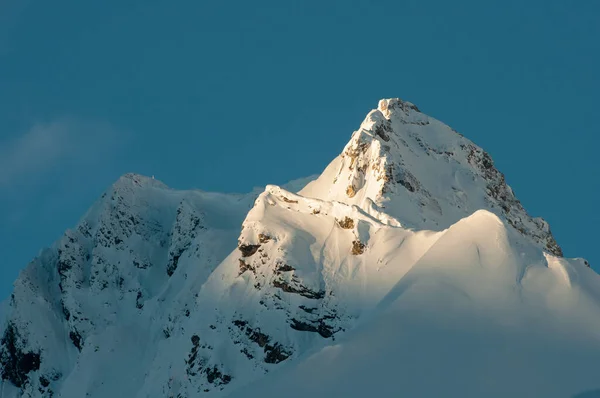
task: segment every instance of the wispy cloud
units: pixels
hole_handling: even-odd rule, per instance
[[[0,141],[0,188],[5,188],[18,181],[25,179],[30,181],[50,173],[57,168],[69,163],[75,166],[87,164],[94,160],[99,158],[118,143],[119,134],[110,126],[100,123],[87,123],[71,119],[65,118],[48,123],[34,125],[27,131],[4,142]]]

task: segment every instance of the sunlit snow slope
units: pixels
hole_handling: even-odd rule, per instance
[[[4,322],[0,349],[1,397],[202,397],[349,396],[566,397],[600,388],[596,370],[600,368],[600,280],[584,259],[564,259],[546,221],[528,215],[485,151],[440,122],[421,113],[413,104],[396,99],[382,100],[353,135],[343,151],[320,176],[279,187],[273,185],[246,195],[230,195],[193,191],[174,191],[155,180],[131,174],[122,177],[92,208],[78,225],[26,267],[17,281]]]
[[[455,224],[442,234],[380,302],[376,310],[338,340],[323,348],[313,350],[294,363],[233,396],[238,397],[279,397],[284,390],[289,397],[375,396],[380,397],[408,396],[413,397],[573,397],[585,391],[600,391],[597,370],[600,365],[600,282],[597,275],[580,260],[561,259],[519,242],[522,238],[509,229],[492,213],[481,211]],[[396,264],[403,264],[400,256]]]

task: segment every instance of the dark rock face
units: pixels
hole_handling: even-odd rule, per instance
[[[239,262],[239,268],[240,270],[238,275],[241,275],[247,271],[255,272],[255,268],[250,264],[246,263],[244,259],[240,257]]]
[[[295,268],[287,264],[284,264],[280,265],[276,268],[275,273],[278,274],[285,272],[291,272],[295,270]]]
[[[82,350],[83,346],[83,339],[79,332],[75,329],[75,330],[70,331],[69,336],[74,346],[80,351]]]
[[[27,351],[23,348],[28,344],[21,337],[15,326],[10,322],[0,342],[0,364],[2,368],[1,375],[3,380],[7,380],[19,388],[23,388],[29,381],[28,376],[30,372],[39,370],[41,362],[41,355],[39,352]]]
[[[238,246],[238,248],[242,254],[243,257],[249,257],[253,255],[257,252],[261,245],[242,244]]]
[[[387,120],[382,123],[377,124],[375,127],[375,134],[380,137],[383,141],[387,142],[391,141],[390,140],[389,134],[393,131],[390,123]]]
[[[284,281],[274,280],[272,285],[277,288],[278,288],[287,293],[294,293],[310,299],[322,299],[325,295],[325,291],[320,291],[316,292],[302,285],[296,280],[292,279],[292,281],[297,283],[289,283]]]
[[[170,254],[171,257],[169,262],[167,266],[167,273],[170,277],[171,276],[173,275],[178,266],[179,259],[184,250],[180,250],[182,251],[176,253],[172,252]]]
[[[198,354],[199,347],[200,341],[199,336],[193,335],[191,339],[193,345],[190,353],[188,359],[185,361],[188,365],[186,371],[189,376],[194,376],[198,373],[193,369],[198,365],[203,366],[205,361],[201,360],[198,364],[196,361]]]
[[[319,333],[323,338],[327,338],[331,337],[335,333],[332,327],[328,325],[324,322],[324,319],[320,319],[315,322],[310,322],[312,323],[296,320],[298,319],[292,319],[290,325],[291,328],[295,330]]]
[[[186,372],[190,377],[194,377],[198,375],[204,375],[209,383],[218,386],[227,384],[232,380],[232,376],[224,373],[217,365],[208,365],[209,358],[199,355],[200,348],[211,348],[205,345],[201,345],[200,337],[196,335],[191,336],[192,348],[186,361],[187,365]]]
[[[390,164],[386,170],[386,176],[385,178],[389,181],[393,181],[401,185],[405,188],[410,192],[413,193],[421,189],[421,185],[417,178],[409,171],[400,165]]]
[[[267,335],[261,332],[260,328],[251,328],[246,321],[240,320],[236,320],[232,323],[243,332],[252,342],[256,343],[259,347],[264,348],[265,355],[264,360],[265,363],[275,364],[283,361],[289,358],[291,354],[291,352],[287,350],[279,343],[270,344],[271,338]]]
[[[463,145],[462,149],[466,152],[468,161],[473,167],[487,183],[487,192],[490,202],[495,204],[501,208],[504,216],[509,224],[523,234],[544,245],[546,250],[555,255],[560,257],[564,256],[562,250],[554,238],[547,223],[540,219],[533,219],[534,228],[525,228],[523,217],[528,217],[525,210],[520,202],[506,183],[504,175],[495,168],[493,161],[489,154],[474,145]]]
[[[142,292],[140,291],[137,292],[136,301],[136,308],[141,309],[144,307],[143,296]]]
[[[225,374],[224,374],[215,366],[212,367],[214,368],[207,368],[205,369],[205,373],[207,377],[207,381],[212,384],[227,384],[232,380],[232,376]]]
[[[40,385],[44,387],[48,387],[50,384],[50,382],[46,377],[42,376],[39,378],[40,384]]]
[[[266,363],[276,364],[281,362],[289,358],[289,354],[285,350],[278,342],[273,346],[266,346],[265,349],[266,355],[264,359]]]

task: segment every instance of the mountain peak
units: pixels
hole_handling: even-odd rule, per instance
[[[278,396],[318,385],[313,396],[324,396],[315,372],[295,390],[285,383],[276,388],[278,364],[285,361],[292,373],[306,365],[307,353],[316,351],[328,368],[317,373],[333,384],[329,396],[350,380],[372,389],[358,395],[394,396],[418,375],[426,375],[407,395],[422,395],[422,388],[431,385],[431,357],[448,363],[433,370],[433,378],[442,380],[460,355],[483,353],[481,362],[475,360],[471,380],[488,380],[487,375],[507,371],[490,367],[497,363],[525,364],[514,376],[525,375],[519,384],[539,388],[538,380],[574,379],[585,373],[586,386],[596,380],[600,347],[594,331],[598,329],[598,294],[600,282],[585,260],[558,258],[562,253],[545,221],[528,215],[488,153],[441,122],[420,112],[414,104],[396,98],[380,100],[377,108],[370,111],[338,157],[298,193],[306,178],[242,195],[173,190],[152,177],[129,173],[119,178],[91,208],[80,223],[26,267],[15,284],[8,309],[0,308],[0,388],[2,397],[30,397],[183,396],[251,396],[245,386],[263,377],[273,393],[255,396]],[[591,341],[590,363],[581,363],[579,351],[571,350],[574,360],[564,363],[570,377],[548,377],[551,371],[563,376],[546,356],[548,345],[544,340],[531,354],[520,349],[487,352],[490,339],[528,346],[547,334],[551,340],[565,335],[563,343]],[[385,361],[371,377],[363,376],[383,357]],[[423,358],[424,369],[414,372],[416,358]],[[451,379],[470,386],[462,372]],[[460,331],[455,340],[448,340],[448,331]],[[551,396],[531,390],[526,396]],[[482,341],[470,346],[472,333]],[[477,397],[490,386],[477,386]],[[559,396],[573,396],[570,386]],[[327,372],[347,369],[346,376]],[[508,363],[503,357],[507,353],[515,356]],[[380,385],[395,383],[385,392]],[[563,347],[553,355],[564,357]],[[454,387],[451,394],[465,396]],[[441,344],[431,351],[431,341]],[[537,366],[551,364],[544,372]],[[368,368],[356,373],[356,365]],[[498,396],[516,396],[508,391]]]
[[[505,181],[504,175],[495,168],[492,158],[482,149],[443,123],[422,113],[414,104],[397,98],[380,100],[377,108],[368,113],[360,128],[355,132],[341,154],[330,164],[319,178],[308,185],[300,192],[304,195],[325,200],[334,200],[366,208],[368,200],[385,209],[386,214],[395,218],[403,225],[411,228],[441,230],[480,209],[485,209],[506,220],[509,225],[537,243],[545,250],[560,256],[562,251],[553,238],[547,223],[543,220],[529,216]]]
[[[168,189],[168,186],[162,182],[158,180],[153,176],[149,177],[144,175],[133,173],[130,172],[123,175],[112,185],[116,188],[121,187],[151,187],[164,189]]]
[[[420,112],[417,106],[411,102],[405,101],[399,98],[392,98],[388,99],[381,99],[378,104],[377,110],[383,113],[386,118],[389,118],[389,114],[395,110],[400,110],[403,112],[407,113],[411,111]]]

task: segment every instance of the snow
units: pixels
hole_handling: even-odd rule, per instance
[[[0,303],[0,335],[3,334],[6,321],[8,319],[9,307],[10,303],[8,299],[5,300],[1,302]]]
[[[401,221],[403,225],[411,228],[439,230],[447,228],[459,220],[481,209],[486,209],[504,218],[525,231],[525,235],[544,248],[558,255],[559,250],[551,249],[555,244],[546,221],[529,216],[515,197],[509,186],[505,184],[504,176],[494,168],[492,159],[480,148],[444,124],[419,112],[413,104],[396,99],[380,101],[379,108],[370,112],[344,149],[341,155],[334,159],[318,179],[308,184],[300,193],[305,196],[353,204],[363,208],[369,207],[371,202],[385,209],[384,213]]]
[[[489,397],[523,396],[565,397],[598,387],[596,370],[600,364],[600,315],[597,298],[590,297],[590,291],[600,291],[600,278],[587,267],[537,251],[535,256],[520,256],[516,253],[518,236],[513,236],[495,215],[481,211],[449,228],[381,301],[376,311],[334,344],[308,354],[289,366],[232,396],[257,397],[280,396],[283,390],[289,397],[372,396],[438,396]],[[565,279],[565,267],[571,274],[571,280],[586,279],[586,287],[572,284]]]
[[[301,396],[529,396],[565,397],[600,389],[595,372],[600,364],[600,280],[583,259],[563,259],[546,221],[527,214],[486,152],[442,123],[420,112],[414,104],[397,99],[382,100],[367,116],[344,149],[319,176],[295,180],[283,186],[269,185],[244,195],[172,190],[158,180],[133,174],[124,175],[94,204],[79,224],[27,266],[15,283],[14,299],[9,308],[0,311],[1,330],[16,330],[15,342],[0,344],[0,367],[4,367],[1,397],[35,396],[88,397]],[[40,353],[39,368],[23,369],[21,357]]]

